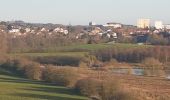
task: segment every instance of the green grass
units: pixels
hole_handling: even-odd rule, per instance
[[[80,50],[84,51],[82,50],[91,51],[102,49],[114,47],[117,48],[139,48],[143,47],[141,48],[146,47],[150,47],[148,45],[144,45],[130,44],[120,43],[108,44],[105,43],[101,44],[89,44],[75,45],[69,46],[57,47],[59,48],[55,50],[62,51],[72,51],[76,50],[74,51],[78,50],[82,51]]]
[[[80,45],[64,46],[56,48],[53,48],[53,51],[49,52],[38,53],[34,52],[36,53],[12,53],[9,55],[14,56],[22,56],[35,57],[39,57],[54,56],[60,57],[64,56],[68,57],[66,56],[71,57],[84,57],[85,54],[88,54],[88,52],[97,50],[101,49],[110,48],[116,48],[120,49],[133,48],[142,48],[151,47],[147,45],[128,44],[124,44],[117,43],[113,44],[84,44]]]
[[[51,56],[49,57],[54,56],[61,57],[62,56],[75,57],[84,57],[85,54],[89,54],[86,52],[57,52],[53,53],[13,53],[9,55],[13,56],[17,56],[15,57],[20,56],[34,57],[48,57]]]
[[[16,76],[11,76],[11,73],[5,72],[0,69],[0,100],[88,100],[88,98],[81,96],[77,94],[71,89],[64,87],[60,86],[56,86],[52,85],[39,81],[33,81],[22,78],[14,77]]]

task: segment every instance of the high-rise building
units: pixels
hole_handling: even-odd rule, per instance
[[[150,19],[138,19],[137,23],[137,27],[140,28],[149,28],[150,26]]]
[[[161,21],[155,21],[155,28],[158,29],[163,29],[163,22]]]

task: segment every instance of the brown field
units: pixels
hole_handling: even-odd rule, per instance
[[[86,71],[82,74],[81,70],[79,68],[79,72],[83,75],[80,75],[84,78],[85,77],[91,77],[104,80],[105,76],[114,78],[116,80],[121,84],[122,90],[124,90],[128,92],[132,95],[139,98],[139,100],[170,100],[170,80],[163,78],[159,77],[155,77],[137,76],[132,75],[116,74],[108,74],[108,72],[104,71],[94,71],[92,70]]]
[[[135,76],[129,75],[123,75],[113,74],[114,79],[115,78],[119,78],[121,83],[123,84],[122,88],[123,88],[130,92],[134,95],[139,97],[139,99],[144,100],[170,100],[170,80],[164,78],[152,77]]]

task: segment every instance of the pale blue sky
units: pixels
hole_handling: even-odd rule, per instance
[[[76,24],[84,24],[82,25],[88,24],[89,21],[93,21],[99,24],[103,24],[107,22],[120,22],[126,24],[136,24],[136,20],[139,18],[150,18],[154,20],[161,20],[165,23],[170,23],[170,12],[169,14],[170,6],[170,0],[0,0],[0,20],[23,20],[27,22],[36,22],[49,23],[68,24],[70,23],[75,25]]]

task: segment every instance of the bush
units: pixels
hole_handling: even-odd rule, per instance
[[[98,96],[98,92],[101,84],[101,82],[97,80],[89,78],[85,79],[82,79],[78,81],[77,82],[75,86],[75,90],[83,95],[91,97],[89,96]]]
[[[38,57],[34,58],[36,62],[38,62],[42,64],[51,64],[61,66],[79,66],[79,64],[82,58],[81,57],[67,56],[50,56],[52,57],[48,56],[46,57]]]
[[[138,100],[131,95],[130,94],[130,93],[125,92],[122,88],[121,90],[121,86],[118,80],[113,79],[109,77],[107,78],[102,82],[101,89],[99,93],[102,100]]]
[[[111,98],[115,98],[115,97],[118,91],[119,92],[120,91],[119,88],[120,90],[118,82],[114,80],[109,78],[110,79],[107,79],[102,82],[101,89],[99,92],[100,96],[102,99],[103,100],[114,100]]]
[[[144,70],[144,74],[150,76],[158,76],[165,77],[166,75],[165,76],[165,71],[163,69],[164,67],[162,63],[158,60],[154,58],[147,58],[142,62],[144,66],[145,68],[146,66],[146,70]]]
[[[106,78],[106,80],[101,81],[99,80],[88,78],[84,79],[82,79],[78,81],[77,82],[75,86],[75,90],[82,94],[83,95],[88,96],[94,98],[95,96],[95,99],[100,100],[100,99],[103,100],[138,100],[134,98],[130,95],[130,94],[122,90],[121,89],[120,85],[119,84],[116,80],[110,78]]]
[[[14,58],[7,58],[7,60],[1,64],[1,68],[2,68],[13,73],[13,74],[22,75],[23,75],[24,71],[21,67],[20,69],[21,66],[19,66],[20,64],[18,63],[23,62]]]
[[[57,84],[57,85],[68,86],[73,86],[77,80],[78,76],[77,71],[76,73],[75,69],[67,67],[68,68],[61,67],[57,67],[49,66],[45,69],[44,76],[45,81],[51,82]]]
[[[30,79],[37,80],[41,80],[43,70],[44,69],[40,67],[40,64],[24,58],[9,58],[6,62],[1,65],[1,69],[2,68],[11,72],[17,75],[20,75],[28,77]]]
[[[25,69],[25,75],[30,79],[37,80],[41,80],[42,78],[43,68],[39,66],[41,65],[37,63],[32,63],[30,64],[25,66],[24,71]]]
[[[145,67],[149,68],[154,69],[162,68],[163,65],[162,64],[160,61],[154,58],[146,58],[146,59],[142,61],[142,63]]]

